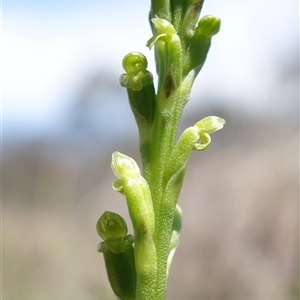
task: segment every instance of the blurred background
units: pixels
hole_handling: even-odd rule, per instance
[[[110,168],[111,153],[116,150],[127,154],[139,161],[137,131],[127,100],[126,91],[118,85],[123,56],[130,51],[141,51],[148,57],[150,71],[154,72],[153,52],[144,47],[151,34],[147,19],[150,2],[133,0],[123,1],[112,0],[60,1],[13,0],[2,2],[2,248],[3,299],[17,300],[58,299],[114,299],[107,280],[102,257],[95,249],[100,241],[95,229],[96,221],[105,210],[117,211],[128,220],[125,200],[111,188],[114,177]],[[206,64],[196,80],[190,100],[183,115],[179,132],[208,115],[216,115],[226,119],[226,127],[212,136],[212,144],[208,150],[192,155],[179,203],[183,211],[183,226],[180,245],[173,261],[167,295],[167,299],[206,300],[299,300],[299,218],[299,61],[298,0],[229,1],[207,0],[204,4],[202,15],[211,14],[221,17],[222,23],[221,32],[214,38]]]

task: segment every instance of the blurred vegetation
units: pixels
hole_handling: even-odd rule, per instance
[[[189,166],[180,201],[183,212],[183,226],[181,242],[172,265],[167,299],[244,300],[299,300],[298,283],[299,275],[298,211],[299,181],[299,138],[297,117],[263,115],[254,117],[240,111],[218,107],[207,107],[183,116],[182,127],[190,126],[206,115],[218,115],[226,119],[227,123],[223,131],[214,135],[212,144],[206,152],[193,154]],[[111,140],[100,120],[108,113],[104,107],[95,107],[101,112],[99,125],[93,123],[97,119],[93,100],[88,108],[81,108],[88,96],[84,96],[77,102],[75,119],[71,120],[74,115],[70,114],[70,127],[75,130],[60,137],[42,138],[25,142],[11,141],[3,144],[2,176],[3,222],[2,246],[3,250],[3,299],[17,300],[54,299],[114,299],[107,280],[102,257],[95,249],[99,241],[95,227],[99,217],[106,209],[118,212],[128,220],[125,200],[110,188],[114,178],[110,168],[111,150],[118,150],[138,159],[137,132],[125,133],[119,141]],[[123,130],[128,117],[122,116],[126,119],[111,117],[118,133]],[[298,105],[295,97],[287,102],[293,109],[287,110],[295,112]],[[90,126],[86,126],[89,119],[87,111],[94,112]],[[71,139],[71,135],[76,136],[76,132],[80,132],[80,137]],[[99,86],[92,81],[90,89]],[[86,114],[79,116],[81,110]],[[91,91],[84,90],[89,96]]]

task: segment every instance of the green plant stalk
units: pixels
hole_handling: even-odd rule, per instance
[[[167,283],[167,260],[169,253],[169,247],[172,231],[172,225],[174,217],[175,208],[179,195],[184,175],[184,171],[181,178],[175,185],[176,189],[169,189],[164,179],[165,172],[170,158],[170,154],[175,145],[177,130],[183,109],[188,100],[193,79],[185,80],[174,92],[170,99],[165,99],[162,92],[158,94],[162,97],[156,102],[160,102],[172,101],[174,107],[166,112],[158,109],[154,122],[153,133],[151,141],[151,156],[150,160],[151,170],[150,176],[147,179],[151,191],[155,214],[155,225],[154,240],[156,247],[158,261],[157,262],[157,294],[155,299],[164,299]]]
[[[120,78],[121,85],[127,88],[129,102],[139,130],[140,148],[143,168],[142,173],[133,159],[118,152],[114,153],[112,159],[112,169],[118,178],[113,185],[114,190],[122,194],[126,197],[128,209],[134,231],[134,264],[123,265],[128,269],[128,273],[136,275],[136,289],[134,293],[130,288],[130,298],[133,294],[136,300],[164,300],[166,292],[170,264],[179,241],[181,225],[181,211],[177,204],[189,159],[192,150],[202,151],[208,147],[211,141],[210,134],[222,128],[225,123],[223,119],[213,116],[204,118],[184,131],[176,141],[177,132],[183,109],[188,101],[192,86],[196,77],[204,63],[211,44],[211,37],[219,31],[220,19],[210,16],[203,17],[198,23],[198,19],[204,0],[151,0],[150,18],[153,35],[147,42],[148,48],[155,47],[156,68],[158,76],[157,93],[154,88],[152,75],[147,69],[147,59],[140,53],[129,53],[123,60],[123,67],[126,73],[122,74]],[[108,274],[112,274],[110,282],[117,296],[129,294],[120,282],[117,270],[122,269],[119,260],[113,270],[108,267]],[[101,252],[114,259],[112,254],[107,255],[107,251],[116,251],[116,244],[107,239],[104,243]],[[123,248],[123,242],[118,243],[118,251]],[[123,232],[121,239],[125,241]]]
[[[158,90],[156,100],[156,108],[152,134],[151,137],[149,157],[142,157],[142,160],[146,159],[151,167],[151,171],[146,176],[151,192],[155,215],[155,227],[154,238],[157,254],[157,290],[156,299],[164,299],[166,290],[167,280],[167,260],[169,253],[169,245],[172,233],[172,227],[176,205],[179,195],[184,175],[183,173],[180,181],[175,184],[171,189],[167,189],[167,182],[164,181],[164,177],[172,150],[174,147],[180,119],[184,106],[188,102],[191,89],[194,79],[193,72],[182,81],[182,64],[183,56],[181,44],[178,36],[174,33],[174,37],[167,39],[168,45],[168,49],[163,49],[164,45],[160,43],[156,44],[157,58],[157,62],[159,74]]]

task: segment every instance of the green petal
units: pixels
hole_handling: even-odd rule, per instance
[[[157,18],[150,19],[154,25],[155,31],[156,31],[153,37],[152,37],[147,41],[146,46],[150,48],[160,39],[169,38],[173,35],[177,33],[174,27],[171,23],[166,20],[158,18]]]
[[[225,120],[221,118],[214,116],[210,116],[204,118],[195,124],[195,127],[199,129],[201,133],[212,133],[221,129],[222,129],[225,123]]]
[[[131,158],[117,151],[112,154],[112,161],[111,166],[113,171],[118,178],[123,179],[121,178],[135,177],[140,175],[140,170],[138,166],[135,161]]]
[[[146,46],[149,47],[150,50],[158,40],[162,38],[167,36],[167,35],[163,33],[161,34],[155,35],[147,41]]]
[[[117,180],[112,184],[113,190],[122,194],[124,194],[124,179],[119,179]]]
[[[200,151],[204,150],[210,145],[211,141],[211,137],[206,133],[202,133],[204,134],[200,134],[200,143],[196,143],[194,147],[195,147],[196,150]]]

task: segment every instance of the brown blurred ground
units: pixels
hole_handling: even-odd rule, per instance
[[[299,142],[298,130],[294,126],[269,120],[232,124],[227,117],[228,129],[236,128],[236,132],[225,129],[213,136],[213,145],[204,153],[193,153],[191,159],[179,203],[183,211],[183,226],[180,244],[172,265],[167,299],[183,300],[294,300],[299,299],[298,288],[299,255],[298,250]],[[3,175],[3,234],[2,238],[3,256],[3,299],[18,300],[114,299],[108,285],[101,255],[95,251],[100,240],[95,231],[95,225],[100,215],[106,210],[113,210],[127,216],[125,201],[110,188],[114,178],[110,166],[110,153],[101,153],[101,142],[98,146],[100,155],[89,155],[85,150],[90,145],[74,145],[62,142],[41,140],[21,145],[9,143],[4,144]],[[137,158],[136,146],[125,145],[115,149]]]

